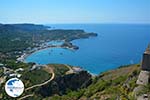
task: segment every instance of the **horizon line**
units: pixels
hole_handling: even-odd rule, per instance
[[[7,23],[1,23],[0,21],[0,24],[40,24],[44,25],[57,24],[139,24],[150,25],[150,23],[134,23],[120,22],[113,22],[115,23],[110,22],[106,22],[92,23],[85,23],[87,22],[83,23],[73,23],[75,22],[69,23],[38,23],[34,22],[36,23],[32,22],[21,22]]]

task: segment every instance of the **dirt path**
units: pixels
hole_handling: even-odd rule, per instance
[[[34,96],[34,94],[29,94],[31,95],[27,95],[22,97],[16,100],[22,100],[26,98]]]
[[[27,91],[34,88],[39,87],[40,87],[47,84],[54,79],[55,75],[55,74],[52,68],[47,66],[46,64],[45,67],[47,67],[49,71],[49,73],[52,73],[52,75],[50,79],[40,84],[37,84],[32,86],[25,89],[25,91]],[[34,96],[34,94],[31,94],[24,96],[16,100],[22,100],[26,98]]]
[[[34,85],[25,89],[25,91],[29,90],[36,87],[40,87],[47,84],[48,83],[54,79],[55,75],[52,68],[48,67],[51,69],[52,77],[50,79],[43,83]]]
[[[70,70],[66,72],[66,74],[70,74],[74,73],[73,69],[68,65],[65,64],[65,66]]]

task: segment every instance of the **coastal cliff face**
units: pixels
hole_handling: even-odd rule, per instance
[[[75,91],[84,87],[87,87],[92,82],[91,79],[92,76],[86,71],[81,71],[81,72],[70,74],[58,77],[57,77],[50,83],[40,88],[40,90],[38,92],[41,96],[46,97],[54,95],[54,94],[63,95],[70,91]]]
[[[42,100],[136,100],[134,97],[134,93],[133,91],[136,86],[137,86],[136,83],[137,80],[140,72],[140,65],[138,64],[136,65],[132,65],[122,66],[119,68],[115,70],[105,72],[100,74],[100,75],[93,77],[92,78],[92,79],[89,83],[86,78],[84,81],[87,81],[88,84],[84,87],[73,91],[69,91],[63,95],[59,94],[52,95]],[[69,85],[66,86],[70,88],[70,86],[69,84],[74,84],[71,82],[66,83]],[[80,78],[82,77],[81,75],[79,79],[81,79],[80,81],[84,79]],[[64,86],[60,83],[58,83],[60,86]],[[65,83],[64,79],[60,79],[64,81],[62,83]],[[72,81],[69,79],[68,77],[69,81]]]

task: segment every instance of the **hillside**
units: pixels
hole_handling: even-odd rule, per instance
[[[88,33],[83,30],[62,30],[58,29],[52,30],[53,29],[49,30],[48,31],[47,26],[42,25],[26,24],[25,24],[4,24],[0,25],[0,52],[4,52],[4,53],[16,51],[23,50],[29,47],[33,47],[35,45],[32,43],[41,43],[39,42],[44,41],[59,40],[71,41],[77,39],[83,38],[87,38],[91,36],[97,36],[97,34],[95,33]]]
[[[20,96],[17,100],[46,100],[117,100],[115,99],[122,100],[135,100],[134,89],[138,86],[136,83],[137,80],[141,69],[139,64],[133,65],[122,66],[117,69],[105,72],[97,76],[91,76],[87,71],[81,70],[75,70],[77,67],[67,65],[57,64],[52,64],[41,66],[32,67],[32,64],[26,64],[26,67],[24,64],[24,71],[18,72],[18,74],[22,74],[21,79],[25,84],[25,90],[21,97]],[[0,98],[4,100],[16,100],[7,96],[8,95],[4,92],[3,83],[1,86],[2,90],[0,90],[2,94],[0,94]],[[139,96],[142,94],[146,93],[150,93],[150,89],[148,84],[141,90],[136,94]],[[5,74],[2,74],[3,70],[1,68],[1,78],[3,78]]]
[[[73,70],[74,67],[72,66],[56,64],[50,64],[44,67],[40,66],[37,66],[37,67],[33,69],[32,64],[26,64],[26,67],[24,64],[24,71],[20,72],[18,72],[18,74],[22,74],[21,79],[25,84],[26,89],[22,96],[21,97],[27,96],[30,94],[35,94],[32,96],[25,99],[29,100],[33,99],[40,100],[44,98],[50,100],[79,100],[77,99],[85,100],[88,98],[93,99],[95,98],[103,100],[102,98],[105,97],[110,98],[114,98],[118,95],[120,95],[121,88],[122,89],[126,87],[124,86],[129,86],[127,90],[125,89],[127,91],[122,91],[122,93],[127,92],[130,94],[136,85],[135,84],[140,68],[139,65],[124,66],[115,70],[110,71],[106,72],[103,73],[98,76],[93,76],[93,77],[88,73],[85,71],[79,70],[81,71],[75,72],[69,70]],[[6,95],[2,87],[1,94],[3,100],[9,99],[10,100],[14,100]],[[35,85],[44,83],[49,80],[52,76],[52,71],[55,75],[54,79],[50,82],[46,84],[42,85],[36,87]],[[1,74],[1,78],[5,75]],[[18,66],[20,65],[15,65]],[[1,73],[3,72],[2,70]],[[4,85],[3,83],[2,86]],[[116,89],[115,91],[113,90]],[[122,95],[123,96],[126,94]]]
[[[98,76],[94,77],[93,76],[92,82],[87,88],[83,88],[78,90],[79,91],[70,91],[65,95],[62,96],[58,95],[53,95],[55,96],[45,98],[44,100],[118,100],[135,100],[133,93],[134,88],[137,86],[136,83],[136,81],[138,77],[140,70],[140,65],[136,64],[138,65],[135,65],[123,66],[115,70],[110,71],[106,72],[103,73]],[[148,92],[150,92],[150,90],[145,91]],[[144,91],[147,89],[145,88],[143,91]],[[140,93],[139,94],[140,96]]]
[[[46,97],[49,97],[55,94],[65,95],[68,90],[77,91],[75,90],[79,89],[84,86],[88,85],[89,84],[84,82],[90,82],[91,78],[91,76],[87,71],[79,70],[78,67],[74,67],[69,65],[57,64],[41,65],[37,65],[30,63],[32,64],[22,64],[22,68],[14,69],[7,68],[5,67],[1,68],[0,66],[0,89],[1,87],[0,94],[0,100],[17,100],[14,98],[12,98],[8,96],[5,92],[4,87],[6,81],[11,78],[16,76],[13,75],[20,75],[20,78],[23,82],[25,86],[25,90],[21,97],[17,98],[18,99],[24,98],[25,97],[30,100],[40,100]],[[21,64],[18,64],[14,66],[21,66]],[[30,97],[28,97],[28,95],[33,95]],[[73,69],[74,68],[76,69]],[[1,81],[2,80],[4,81]]]

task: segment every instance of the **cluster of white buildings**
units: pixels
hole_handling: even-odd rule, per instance
[[[21,77],[21,74],[18,73],[24,71],[24,69],[23,68],[19,68],[15,70],[5,67],[3,64],[0,64],[0,69],[4,72],[1,72],[0,81],[0,85],[6,81],[6,78],[15,77],[19,77],[17,78]]]

